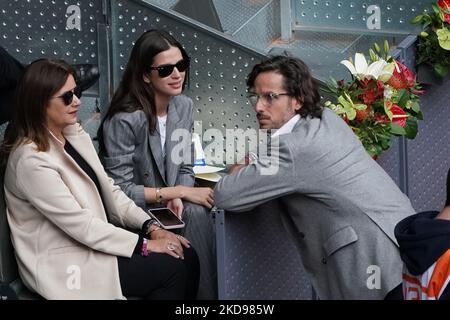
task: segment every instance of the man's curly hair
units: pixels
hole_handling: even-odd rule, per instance
[[[254,66],[247,79],[247,86],[250,91],[254,87],[255,79],[260,73],[267,72],[276,72],[283,75],[284,81],[283,85],[284,89],[294,97],[302,101],[302,107],[297,111],[304,119],[308,116],[320,118],[323,110],[323,108],[320,104],[320,96],[317,83],[313,78],[307,65],[301,60],[297,58],[286,56],[276,55]]]

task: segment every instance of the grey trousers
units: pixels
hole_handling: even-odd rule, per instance
[[[183,220],[185,223],[185,227],[181,230],[180,234],[187,238],[195,249],[198,255],[200,264],[200,279],[197,299],[204,300],[217,299],[217,266],[215,236],[215,229],[213,219],[209,209],[199,205],[189,202],[183,201],[184,207]]]

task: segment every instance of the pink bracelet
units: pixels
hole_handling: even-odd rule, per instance
[[[147,238],[143,238],[143,241],[141,253],[142,256],[148,256],[148,250],[147,248],[148,242]]]

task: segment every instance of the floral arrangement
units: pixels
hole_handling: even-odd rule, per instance
[[[412,19],[411,23],[415,24],[420,23],[422,24],[422,32],[420,33],[418,45],[418,65],[422,64],[429,65],[437,76],[443,78],[448,74],[450,66],[450,0],[440,0],[432,4],[433,12],[429,13],[423,13]]]
[[[389,46],[385,40],[383,58],[380,53],[381,49],[378,44],[374,44],[374,49],[369,50],[371,60],[370,65],[363,54],[357,52],[354,59],[340,61],[352,73],[352,80],[347,82],[343,80],[337,81],[332,77],[324,90],[332,95],[335,101],[327,101],[324,105],[334,111],[345,120],[359,138],[365,148],[372,157],[376,158],[385,150],[389,149],[391,145],[391,136],[405,136],[410,139],[414,139],[418,130],[418,120],[422,120],[423,116],[420,107],[418,95],[423,93],[420,86],[416,81],[416,76],[406,67],[401,63],[388,55]]]

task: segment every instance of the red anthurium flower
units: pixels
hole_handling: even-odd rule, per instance
[[[367,88],[373,81],[373,79],[365,78],[366,79],[361,79],[360,82],[362,88]]]
[[[396,62],[397,66],[394,70],[392,77],[389,79],[388,84],[392,86],[393,88],[398,89],[405,89],[414,86],[416,78],[414,74],[405,66],[401,63],[397,61]]]
[[[412,88],[411,93],[418,95],[426,93],[426,90],[421,90],[413,89]]]
[[[437,3],[439,7],[448,11],[450,11],[450,0],[439,0]],[[443,12],[444,16],[444,20],[448,23],[450,24],[450,14]]]
[[[369,106],[367,106],[366,109],[362,110],[356,110],[356,121],[361,122],[365,120],[372,110],[373,109]]]
[[[374,115],[374,116],[376,123],[389,123],[390,121],[389,117],[387,115],[379,113],[380,112],[376,112]]]
[[[378,94],[379,97],[383,97],[384,95],[384,83],[382,81],[378,80],[376,84],[377,84]]]
[[[406,121],[408,117],[408,116],[404,110],[400,107],[399,106],[394,104],[391,101],[390,103],[389,101],[388,106],[393,115],[392,123],[395,123],[403,127],[407,126],[406,125]]]
[[[370,89],[366,91],[365,92],[363,95],[363,100],[366,105],[368,104],[372,104],[377,98],[377,94],[374,89]]]

